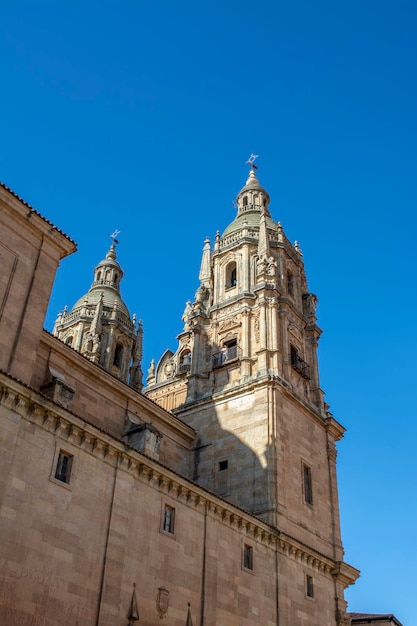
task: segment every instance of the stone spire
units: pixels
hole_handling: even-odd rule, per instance
[[[204,245],[201,264],[199,276],[200,281],[204,286],[209,287],[210,285],[210,279],[211,271],[210,262],[211,258],[210,249],[210,238],[206,237]]]
[[[265,258],[269,256],[269,240],[266,226],[266,222],[265,215],[264,211],[261,211],[260,225],[259,230],[258,255],[259,258]]]
[[[96,306],[94,317],[92,322],[90,332],[95,335],[100,335],[101,331],[101,321],[103,305],[103,299],[104,295],[102,291]]]

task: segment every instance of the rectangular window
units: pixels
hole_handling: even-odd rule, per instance
[[[312,483],[311,468],[308,466],[303,464],[303,482],[304,498],[305,502],[311,505],[313,504]]]
[[[69,485],[72,464],[73,456],[61,450],[59,453],[57,461],[55,473],[54,477],[58,480]]]
[[[174,533],[175,513],[175,509],[169,505],[165,505],[163,513],[163,517],[162,530],[168,533],[172,534]]]
[[[228,459],[218,462],[217,489],[219,496],[225,496],[228,492]]]
[[[243,559],[243,566],[244,568],[249,570],[253,570],[253,550],[252,546],[246,545],[244,546]]]
[[[306,581],[306,596],[313,599],[314,595],[313,578],[310,576],[308,575],[307,574],[305,579]]]

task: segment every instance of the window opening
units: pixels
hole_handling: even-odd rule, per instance
[[[213,368],[217,368],[222,366],[224,364],[233,361],[237,359],[239,355],[238,350],[237,339],[235,338],[223,342],[223,345],[219,353],[213,355],[212,360],[213,364]]]
[[[313,598],[314,597],[314,593],[313,580],[312,576],[306,575],[306,593],[307,597]]]
[[[287,290],[289,294],[289,295],[294,296],[294,276],[289,272],[287,276]]]
[[[303,480],[304,496],[305,502],[311,505],[313,504],[312,481],[311,469],[308,465],[303,465]]]
[[[180,358],[179,367],[179,372],[189,372],[191,369],[191,361],[192,357],[191,352],[190,350],[186,350],[181,354]]]
[[[252,546],[246,545],[244,547],[243,560],[243,564],[244,568],[249,570],[253,570],[253,550]]]
[[[227,495],[228,491],[228,478],[229,474],[228,469],[228,460],[223,460],[218,463],[217,487],[219,495],[223,496]]]
[[[56,479],[64,483],[68,484],[70,480],[71,469],[72,465],[72,459],[73,459],[72,455],[66,453],[62,451],[60,451],[58,456],[56,468],[55,473],[55,479]]]
[[[122,365],[123,355],[123,345],[119,343],[116,346],[114,356],[113,363],[116,367],[120,369]]]
[[[226,269],[226,289],[234,288],[237,284],[237,271],[236,262],[231,262],[233,263],[229,263]]]
[[[165,505],[164,511],[163,524],[163,530],[168,533],[173,534],[174,530],[175,509],[171,506]]]
[[[310,379],[310,367],[308,363],[303,360],[299,354],[297,349],[292,345],[290,347],[290,356],[291,366],[303,377],[308,380]]]

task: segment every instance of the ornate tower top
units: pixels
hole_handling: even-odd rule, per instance
[[[277,227],[270,215],[269,208],[270,196],[264,187],[260,184],[253,168],[251,167],[246,183],[237,195],[236,202],[238,211],[235,219],[225,230],[223,234],[223,238],[242,229],[244,227],[251,229],[259,229],[261,214],[265,214],[267,228],[276,232]]]
[[[93,282],[88,292],[77,300],[71,311],[60,313],[55,323],[53,334],[91,360],[100,365],[125,382],[138,389],[142,387],[140,362],[142,354],[142,332],[141,323],[137,329],[136,316],[131,319],[128,309],[120,294],[120,283],[123,276],[123,270],[117,261],[115,244],[116,230],[111,237],[112,243],[105,257],[95,268]]]

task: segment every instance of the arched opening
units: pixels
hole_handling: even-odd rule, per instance
[[[99,271],[97,272],[97,276],[96,280],[99,281],[101,280],[102,276],[102,275],[101,271]]]
[[[65,343],[66,345],[71,346],[72,346],[73,341],[73,337],[71,334],[70,336],[66,338]]]
[[[248,198],[249,197],[245,196],[243,198],[243,205],[245,208],[248,204]]]
[[[121,369],[123,360],[123,356],[124,348],[122,344],[118,343],[116,346],[114,354],[113,365],[119,369]]]
[[[229,263],[226,268],[226,289],[234,288],[237,284],[237,271],[236,262],[232,261],[234,262]]]
[[[179,372],[189,372],[191,369],[191,363],[192,355],[190,350],[188,349],[187,349],[182,352],[180,356],[179,367]]]

